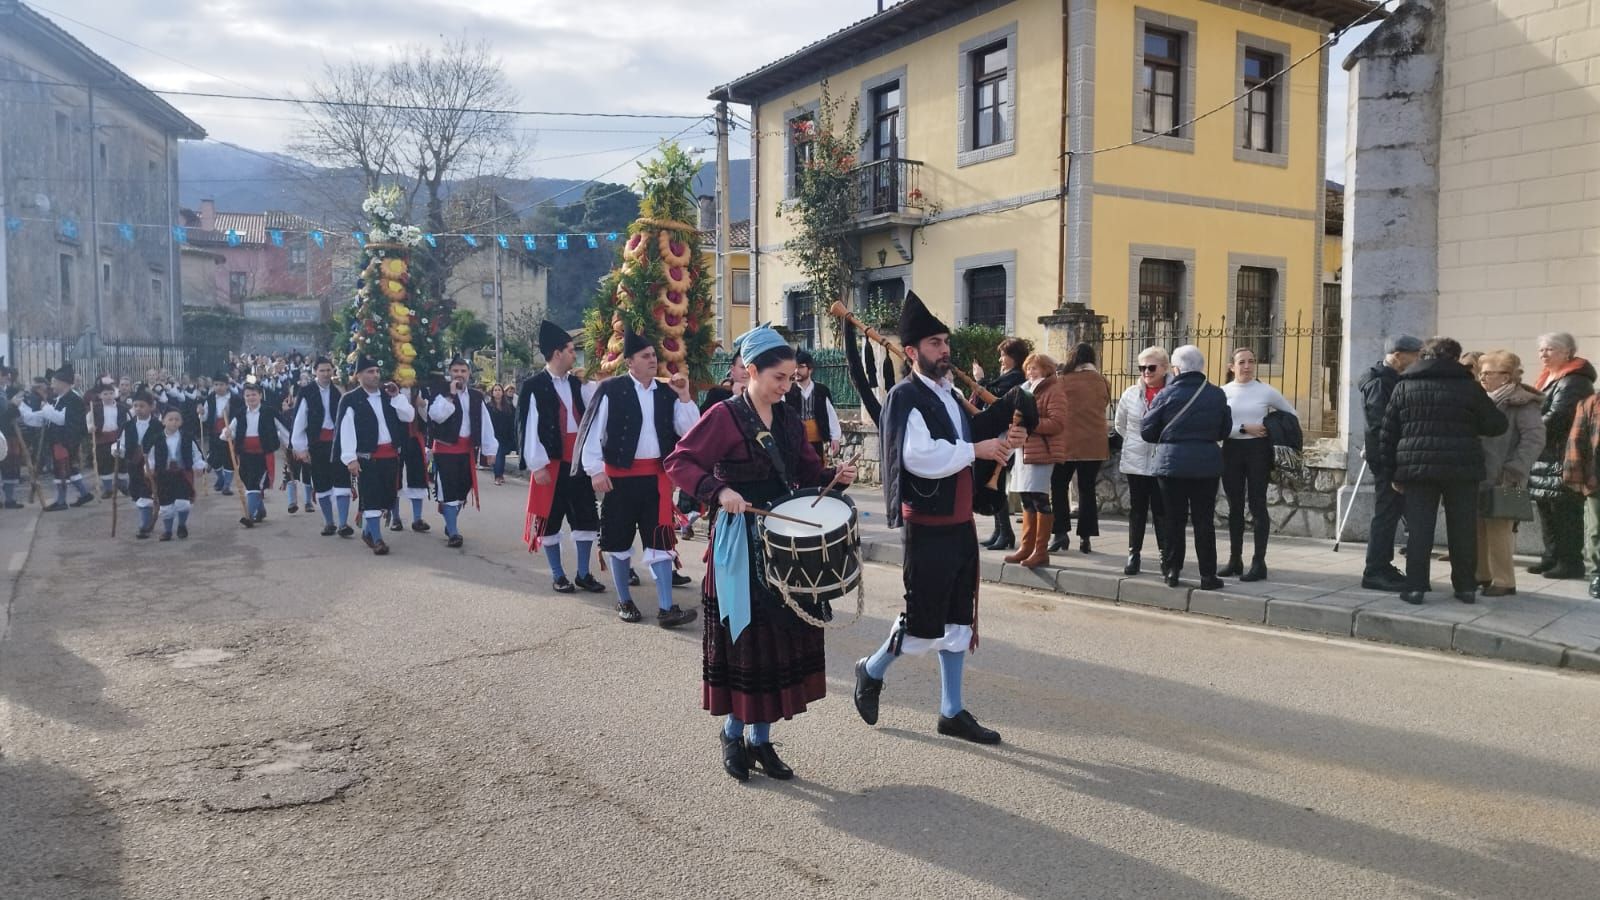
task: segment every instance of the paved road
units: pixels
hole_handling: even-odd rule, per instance
[[[863,621],[830,637],[829,699],[774,732],[799,781],[734,783],[720,771],[713,721],[698,709],[699,635],[617,623],[607,601],[550,593],[542,562],[519,550],[521,489],[504,487],[466,519],[466,551],[446,550],[436,534],[397,536],[391,558],[374,560],[354,542],[319,538],[312,515],[240,530],[235,509],[212,497],[189,543],[105,542],[105,520],[91,509],[43,518],[15,590],[0,659],[0,898],[125,898],[828,897],[1594,897],[1600,874],[1600,678],[1218,624],[985,586],[982,647],[968,665],[968,705],[1008,742],[982,749],[933,734],[938,679],[931,660],[903,660],[892,672],[879,728],[862,725],[848,700],[850,665],[887,631],[900,570],[873,566]],[[25,540],[11,520],[0,522],[0,544]]]

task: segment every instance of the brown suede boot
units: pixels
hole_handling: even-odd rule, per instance
[[[1043,547],[1043,542],[1038,528],[1039,514],[1025,510],[1023,519],[1022,528],[1016,552],[1009,554],[1003,558],[1006,563],[1018,563],[1028,558],[1034,551],[1035,544]]]
[[[1049,564],[1050,560],[1048,549],[1050,537],[1054,521],[1054,514],[1035,514],[1037,520],[1036,524],[1040,538],[1035,544],[1033,552],[1030,556],[1020,561],[1022,566],[1030,569]]]

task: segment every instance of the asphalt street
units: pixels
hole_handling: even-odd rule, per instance
[[[936,736],[937,672],[933,659],[901,659],[891,671],[878,727],[862,724],[849,700],[852,664],[885,636],[900,598],[900,569],[869,565],[865,615],[829,636],[829,697],[773,733],[797,780],[736,783],[721,771],[715,721],[700,709],[700,625],[676,633],[616,620],[610,595],[555,595],[543,561],[520,546],[524,488],[487,486],[483,510],[464,514],[465,548],[446,549],[440,532],[392,535],[393,555],[375,559],[357,541],[318,537],[318,516],[284,516],[280,494],[266,524],[245,531],[231,498],[203,497],[189,542],[133,541],[128,508],[114,543],[105,507],[0,521],[0,561],[12,560],[11,600],[0,650],[0,898],[27,900],[135,898],[862,897],[1595,897],[1600,879],[1600,678],[1234,625],[984,585],[980,647],[967,664],[966,705],[1006,740],[991,749]],[[686,571],[701,574],[704,539],[685,544]],[[649,577],[635,594],[649,610]]]

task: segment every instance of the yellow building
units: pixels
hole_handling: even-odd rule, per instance
[[[1107,363],[1120,372],[1146,344],[1165,344],[1197,325],[1253,333],[1268,376],[1280,376],[1290,349],[1271,332],[1317,321],[1329,264],[1324,260],[1324,157],[1329,33],[1372,10],[1363,0],[1159,0],[1099,3],[1094,0],[907,0],[713,91],[712,98],[750,107],[752,128],[752,279],[757,316],[787,325],[803,341],[828,342],[831,329],[818,326],[804,278],[782,249],[793,231],[778,211],[806,157],[805,122],[816,115],[825,84],[833,98],[858,103],[864,139],[858,178],[861,212],[856,226],[864,272],[852,301],[896,303],[911,288],[952,325],[991,324],[1036,341],[1046,337],[1039,319],[1070,303],[1092,307],[1131,358]]]
[[[752,320],[750,258],[749,245],[750,223],[747,219],[733,222],[728,235],[727,267],[729,323],[727,334],[730,339],[750,329]],[[702,251],[704,271],[716,272],[716,241],[714,232],[702,232]],[[724,288],[717,285],[716,290],[720,291]]]

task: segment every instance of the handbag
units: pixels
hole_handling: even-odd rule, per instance
[[[1482,488],[1480,492],[1479,513],[1483,518],[1494,519],[1507,519],[1515,521],[1533,521],[1535,517],[1533,502],[1526,488],[1500,485],[1490,485]]]

